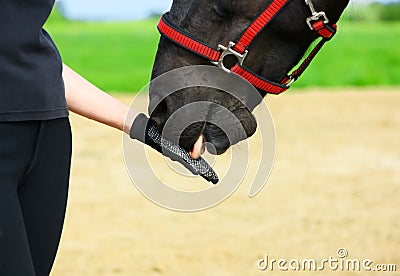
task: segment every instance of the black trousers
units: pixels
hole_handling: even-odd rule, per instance
[[[21,122],[0,122],[0,276],[40,276],[49,275],[55,258],[63,226],[67,199],[71,157],[71,131],[68,118],[54,120]]]

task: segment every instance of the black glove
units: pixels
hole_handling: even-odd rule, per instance
[[[217,175],[208,163],[203,158],[193,159],[185,149],[163,138],[160,134],[154,122],[145,115],[141,113],[135,118],[130,131],[130,136],[132,139],[136,139],[150,146],[165,156],[170,158],[171,160],[180,162],[183,165],[195,175],[201,175],[205,179],[213,184],[217,184],[219,180]]]

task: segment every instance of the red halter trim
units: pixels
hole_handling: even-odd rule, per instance
[[[234,50],[235,50],[241,53],[245,52],[245,51],[255,38],[272,20],[279,12],[288,2],[290,0],[275,0],[267,7],[245,31],[237,41]]]
[[[314,48],[310,53],[307,58],[303,61],[299,67],[291,73],[288,77],[283,80],[282,79],[282,83],[285,83],[291,80],[294,81],[298,79],[301,76],[311,63],[312,61],[327,41],[328,41],[333,37],[337,30],[337,25],[335,24],[331,26],[330,26],[326,24],[321,21],[317,21],[313,26],[314,30],[318,32],[322,38],[322,39]],[[321,27],[320,28],[321,24],[322,22],[323,27]],[[317,26],[320,29],[316,29]]]
[[[210,61],[214,64],[229,72],[239,75],[261,91],[272,94],[279,94],[287,90],[302,74],[308,67],[323,45],[333,37],[337,29],[336,25],[328,25],[329,21],[324,12],[317,13],[312,5],[311,0],[306,0],[307,5],[311,7],[312,16],[307,19],[307,23],[313,31],[316,31],[322,39],[315,47],[304,61],[300,65],[298,68],[288,75],[279,83],[268,80],[243,67],[243,62],[246,57],[248,51],[248,47],[257,36],[273,19],[285,6],[289,0],[274,0],[253,22],[242,34],[236,43],[230,42],[229,47],[220,46],[215,48],[195,38],[183,30],[173,25],[168,19],[168,13],[164,14],[159,21],[158,28],[161,34],[176,44]],[[229,69],[224,67],[223,58],[228,55],[233,55],[239,60],[236,65]]]
[[[284,84],[281,84],[270,81],[242,67],[238,64],[235,65],[235,66],[231,68],[231,72],[232,72],[240,76],[249,82],[255,87],[267,93],[274,94],[279,94],[285,91],[290,87]]]
[[[168,13],[165,13],[161,18],[158,24],[158,29],[161,34],[177,44],[196,54],[197,54],[211,61],[218,61],[221,56],[221,51],[218,50],[194,38],[189,34],[180,29],[179,29],[174,26],[169,22],[167,17]]]

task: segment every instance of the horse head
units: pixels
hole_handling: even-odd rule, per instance
[[[246,46],[247,55],[243,65],[259,76],[276,83],[281,83],[288,73],[302,58],[309,47],[319,36],[317,32],[310,30],[307,20],[313,10],[325,12],[330,24],[336,23],[350,0],[315,0],[311,1],[299,0],[288,0],[283,6],[273,17],[265,28],[261,29],[250,45]],[[161,132],[168,119],[175,111],[188,104],[200,101],[208,101],[222,106],[234,114],[244,131],[247,137],[226,134],[220,127],[210,122],[209,118],[215,116],[222,116],[219,111],[211,106],[197,112],[196,122],[182,130],[179,140],[179,144],[189,151],[201,135],[208,143],[213,145],[214,153],[219,154],[223,153],[233,144],[253,135],[256,130],[257,124],[251,110],[235,97],[217,89],[206,87],[192,87],[183,89],[172,94],[161,101],[150,115],[157,125]],[[168,15],[168,22],[195,38],[215,47],[219,45],[227,45],[242,34],[262,12],[277,0],[204,0],[200,1],[192,0],[175,0]],[[191,65],[210,65],[209,60],[178,45],[163,35],[160,40],[152,75],[153,79],[164,73],[174,69]],[[157,97],[158,89],[150,90],[150,101]],[[259,88],[260,96],[265,96],[266,92]],[[230,63],[229,59],[225,59],[224,63]],[[310,4],[314,6],[310,12]],[[233,65],[224,65],[229,68]]]

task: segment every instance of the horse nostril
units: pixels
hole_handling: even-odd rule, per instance
[[[228,137],[224,131],[219,127],[216,125],[211,123],[207,123],[205,130],[204,128],[204,133],[207,151],[212,154],[217,155],[223,154],[230,146],[230,142]]]
[[[217,155],[217,151],[218,152],[216,148],[212,143],[208,142],[206,142],[205,145],[205,147],[209,153],[213,155]]]

